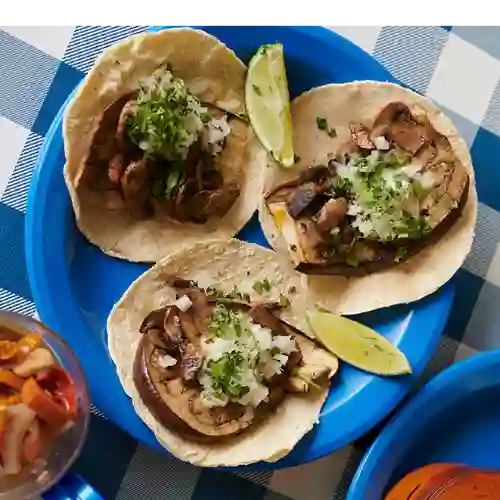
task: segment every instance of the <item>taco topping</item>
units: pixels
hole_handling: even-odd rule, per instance
[[[201,441],[217,441],[236,434],[266,418],[291,393],[309,392],[316,386],[324,386],[337,368],[338,362],[334,356],[316,346],[300,332],[281,320],[273,311],[280,306],[266,303],[251,303],[236,299],[218,298],[190,281],[173,279],[179,286],[179,297],[189,297],[191,305],[186,312],[174,305],[151,312],[145,319],[140,329],[143,335],[134,362],[134,380],[142,400],[161,423],[190,439]]]
[[[357,123],[349,124],[351,140],[342,147],[338,155],[328,161],[328,165],[311,167],[300,175],[298,179],[278,186],[266,195],[266,203],[289,248],[290,254],[299,270],[310,273],[343,274],[362,274],[376,271],[407,259],[419,251],[424,245],[445,233],[458,217],[467,199],[469,180],[467,171],[454,154],[448,139],[434,129],[426,116],[421,113],[413,112],[403,103],[395,102],[387,105],[375,119],[371,128]]]
[[[237,179],[225,179],[217,167],[218,157],[224,149],[226,139],[232,130],[226,113],[203,104],[189,92],[183,80],[174,76],[168,68],[162,66],[149,77],[142,81],[138,90],[122,97],[106,109],[95,134],[91,151],[87,160],[87,171],[84,181],[89,189],[102,193],[102,197],[109,209],[127,208],[133,218],[142,219],[156,216],[182,222],[205,223],[210,217],[221,217],[229,210],[239,196],[240,188]]]

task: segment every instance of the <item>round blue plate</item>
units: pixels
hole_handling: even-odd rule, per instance
[[[148,266],[130,263],[106,256],[99,249],[88,243],[76,228],[72,209],[62,174],[64,158],[61,122],[63,106],[48,133],[30,189],[26,222],[26,252],[29,277],[38,310],[42,320],[65,337],[78,356],[86,372],[93,401],[109,418],[140,441],[162,449],[149,430],[136,415],[131,403],[122,389],[107,350],[105,324],[106,318],[113,305],[130,284]],[[259,464],[262,468],[291,466],[318,458],[348,444],[365,433],[390,412],[411,387],[413,378],[421,373],[436,347],[451,304],[454,289],[452,284],[447,284],[440,291],[424,300],[407,307],[395,307],[358,318],[379,331],[400,347],[407,356],[414,370],[413,376],[389,379],[379,378],[346,366],[340,370],[315,431],[302,440],[290,455],[273,465]],[[246,62],[260,45],[280,41],[284,44],[290,89],[292,97],[312,87],[333,82],[337,83],[361,79],[392,80],[391,76],[370,56],[343,38],[324,28],[258,27],[202,27],[234,50]],[[255,216],[240,234],[240,238],[268,246]]]
[[[386,426],[368,451],[360,464],[347,496],[347,500],[378,500],[407,473],[421,466],[439,462],[457,463],[486,468],[500,468],[500,397],[500,350],[476,355],[445,370],[427,384]]]

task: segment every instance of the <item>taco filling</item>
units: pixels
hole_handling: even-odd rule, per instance
[[[250,303],[244,296],[235,299],[223,297],[214,290],[199,288],[195,282],[174,278],[168,283],[177,289],[177,301],[173,304],[151,312],[144,320],[140,328],[142,335],[134,364],[134,383],[143,402],[162,425],[189,440],[209,443],[222,441],[241,433],[269,417],[290,394],[302,394],[320,388],[324,390],[338,366],[337,358],[315,344],[295,328],[281,320],[276,312],[281,305],[273,303]]]
[[[266,205],[287,244],[289,253],[298,270],[306,273],[360,275],[380,270],[406,260],[443,235],[459,216],[467,200],[469,181],[468,172],[455,155],[448,139],[436,131],[425,114],[412,111],[403,103],[391,102],[381,110],[370,127],[360,123],[349,123],[350,139],[336,154],[331,156],[326,166],[311,166],[296,179],[278,186],[266,194]],[[329,126],[318,119],[318,128],[327,130]]]
[[[232,206],[240,194],[240,188],[237,179],[224,178],[218,166],[218,159],[225,146],[226,137],[231,133],[231,124],[227,114],[208,105],[204,105],[189,92],[183,80],[173,75],[167,67],[160,67],[149,77],[142,80],[138,90],[121,97],[106,109],[93,138],[93,142],[86,163],[84,182],[89,189],[99,193],[105,207],[109,209],[127,209],[134,219],[163,218],[175,221],[201,224],[213,217],[222,217]]]

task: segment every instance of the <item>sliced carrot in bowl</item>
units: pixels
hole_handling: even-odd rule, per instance
[[[23,402],[36,413],[39,418],[50,425],[57,426],[62,426],[70,419],[70,415],[67,409],[62,405],[56,402],[52,396],[39,385],[35,378],[32,377],[25,381],[21,391],[21,397]]]
[[[10,370],[0,369],[0,384],[3,384],[11,388],[15,389],[19,391],[22,389],[24,383],[24,379],[16,375]]]

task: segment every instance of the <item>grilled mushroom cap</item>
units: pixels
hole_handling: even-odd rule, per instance
[[[178,376],[170,380],[165,378],[167,371],[152,363],[152,358],[154,347],[143,336],[137,350],[134,365],[134,381],[142,400],[157,420],[166,427],[192,440],[204,442],[213,442],[218,441],[222,438],[238,434],[252,423],[254,415],[251,409],[243,407],[237,408],[233,407],[227,408],[226,412],[215,415],[210,410],[199,403],[199,389],[187,387]]]
[[[286,239],[291,257],[299,271],[308,274],[364,275],[390,267],[415,255],[425,247],[441,238],[458,219],[467,201],[470,180],[467,170],[454,153],[448,139],[435,130],[426,115],[411,112],[406,103],[392,102],[382,109],[371,128],[361,124],[349,124],[352,140],[350,149],[366,155],[380,143],[384,150],[395,149],[411,156],[410,166],[414,171],[431,179],[433,184],[424,199],[420,199],[418,210],[427,227],[426,235],[419,239],[401,238],[388,242],[380,241],[375,233],[364,238],[359,234],[354,238],[356,231],[351,225],[345,202],[346,193],[327,198],[322,196],[322,206],[317,210],[317,194],[325,184],[325,178],[311,177],[316,169],[325,167],[311,167],[297,178],[274,188],[266,197],[267,205],[282,235]],[[355,257],[356,266],[346,261],[347,255]],[[290,206],[289,200],[297,199],[303,203]],[[335,175],[335,167],[329,169],[331,180]]]
[[[214,305],[194,282],[169,276],[169,282],[179,286],[181,293],[188,294],[193,304],[185,313],[174,306],[168,306],[152,312],[144,320],[140,329],[143,334],[135,356],[133,374],[134,383],[142,400],[160,424],[193,441],[214,443],[231,438],[266,419],[284,399],[288,392],[305,392],[303,385],[297,381],[288,383],[302,367],[302,349],[306,353],[313,375],[320,377],[325,373],[334,373],[338,363],[335,357],[326,353],[313,359],[309,355],[311,340],[296,339],[299,350],[290,355],[282,373],[273,377],[269,382],[269,398],[256,408],[230,403],[223,407],[208,408],[200,399],[201,387],[197,382],[196,377],[202,361],[200,346],[202,332],[197,328],[213,311]],[[237,309],[245,309],[255,322],[279,335],[293,335],[300,333],[271,313],[276,304],[270,303],[250,304],[228,299],[226,304]]]

